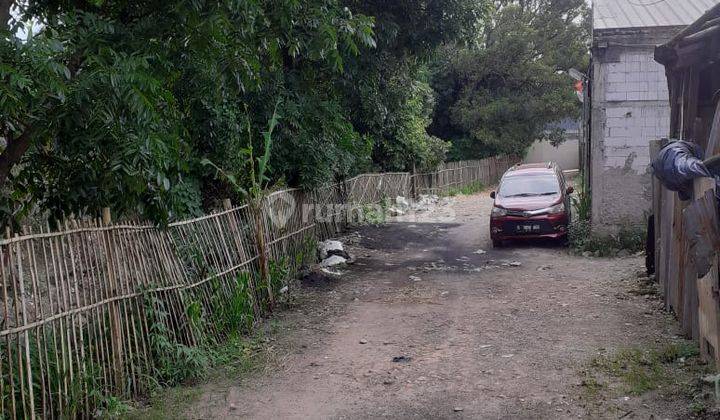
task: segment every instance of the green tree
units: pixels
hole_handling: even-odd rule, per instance
[[[320,101],[343,70],[345,59],[373,46],[372,18],[354,14],[334,0],[294,1],[126,1],[60,2],[35,0],[22,10],[22,18],[42,22],[42,30],[22,41],[17,35],[20,23],[11,19],[0,36],[0,134],[7,143],[0,153],[0,186],[10,177],[12,185],[5,189],[6,212],[23,214],[35,206],[59,217],[70,212],[94,212],[108,205],[121,214],[140,214],[161,222],[199,212],[202,204],[230,191],[198,162],[205,156],[232,170],[242,164],[239,150],[249,146],[241,130],[244,108],[251,109],[251,122],[258,128],[271,117],[273,98],[288,96],[287,106],[292,108],[295,94],[302,91],[307,102]],[[343,122],[302,128],[310,137],[341,153],[348,139],[337,136],[336,126]],[[288,138],[298,133],[290,125],[282,131]],[[328,102],[338,102],[334,94]]]
[[[436,96],[428,84],[427,63],[440,45],[475,39],[486,7],[478,0],[404,0],[396,2],[373,0],[145,0],[0,0],[0,138],[0,200],[5,222],[19,219],[32,212],[47,212],[57,220],[68,214],[95,214],[108,205],[118,217],[135,215],[163,223],[211,209],[221,199],[236,196],[238,191],[199,162],[205,157],[231,173],[242,173],[244,149],[263,146],[243,134],[247,119],[256,133],[271,119],[276,98],[281,98],[282,121],[276,129],[267,176],[275,183],[309,188],[373,169],[392,170],[431,167],[443,160],[449,144],[427,133]],[[20,38],[22,21],[36,22],[34,34]],[[17,20],[8,13],[13,5],[18,7]],[[237,180],[248,187],[248,176]]]
[[[413,0],[389,1],[371,0],[347,0],[348,6],[375,18],[375,31],[377,35],[377,49],[371,54],[363,54],[353,58],[356,63],[347,69],[345,87],[347,108],[353,109],[352,120],[353,126],[362,134],[373,138],[373,162],[379,170],[410,170],[414,164],[419,168],[430,168],[444,160],[448,144],[434,136],[429,135],[426,129],[430,122],[430,111],[434,106],[435,94],[428,86],[427,63],[439,47],[447,43],[461,44],[476,37],[487,9],[486,1],[470,0],[453,0],[437,1]]]
[[[588,64],[588,9],[584,0],[496,0],[491,16],[476,43],[469,46],[447,45],[438,56],[434,68],[432,84],[438,95],[438,102],[430,132],[442,138],[453,140],[453,158],[482,157],[499,153],[521,154],[534,141],[540,139],[557,140],[562,133],[557,130],[546,130],[550,123],[579,116],[580,106],[573,89],[573,82],[566,72],[571,68],[584,69]]]

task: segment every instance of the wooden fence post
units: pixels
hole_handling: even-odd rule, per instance
[[[241,241],[240,231],[235,218],[231,213],[228,213],[228,218],[232,237],[237,249],[240,258],[251,258],[245,251],[242,240]],[[260,314],[257,291],[254,277],[252,275],[248,275],[248,285],[252,298],[253,312],[256,320],[259,318]],[[230,199],[224,199],[222,203],[224,211],[230,211],[232,208],[232,204]]]
[[[697,316],[700,353],[704,360],[714,362],[716,366],[720,366],[720,305],[717,288],[719,271],[718,266],[718,259],[714,258],[710,271],[703,277],[698,279],[695,274],[692,280],[696,280],[697,296]],[[715,190],[715,181],[711,178],[699,178],[694,181],[694,193],[695,199],[701,199],[707,190]]]
[[[662,186],[658,178],[652,175],[652,193],[653,197],[652,204],[652,208],[654,219],[654,256],[655,282],[662,282],[661,277],[665,274],[660,268],[662,263],[661,256],[661,237],[662,231],[660,228],[660,222],[665,215],[662,212]],[[650,155],[651,163],[656,157],[667,142],[667,139],[650,141]]]
[[[124,394],[123,377],[123,369],[124,357],[123,352],[124,346],[119,305],[118,301],[113,301],[108,306],[109,312],[111,335],[110,340],[112,344],[114,383],[116,389],[120,394]],[[106,254],[108,281],[110,293],[109,299],[118,298],[118,280],[116,274],[116,257],[112,238],[113,232],[112,228],[105,230]],[[102,209],[102,218],[103,226],[108,227],[112,225],[112,218],[110,208],[106,207]]]
[[[413,168],[411,178],[411,196],[413,199],[417,198],[417,185],[416,187],[417,180],[417,176],[416,165],[414,161],[413,163]]]

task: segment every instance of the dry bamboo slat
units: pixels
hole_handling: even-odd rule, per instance
[[[147,378],[154,370],[149,311],[168,313],[161,321],[173,340],[190,347],[209,339],[218,339],[227,334],[211,322],[202,329],[194,328],[188,314],[189,303],[199,304],[205,315],[219,309],[216,305],[226,305],[237,289],[236,274],[246,272],[255,319],[263,315],[260,304],[273,300],[277,291],[268,284],[260,291],[254,281],[261,269],[261,257],[273,261],[286,260],[291,270],[296,269],[292,257],[306,245],[306,238],[324,239],[337,234],[350,223],[354,206],[375,205],[393,197],[444,192],[476,182],[492,183],[514,160],[500,158],[444,164],[436,172],[365,174],[305,193],[297,188],[272,192],[255,215],[247,205],[234,207],[226,200],[222,211],[169,224],[165,229],[133,221],[113,223],[108,209],[103,212],[103,220],[76,220],[71,217],[54,231],[47,226],[0,238],[0,299],[3,321],[0,325],[0,411],[12,418],[91,417],[101,395],[133,396],[147,392]]]

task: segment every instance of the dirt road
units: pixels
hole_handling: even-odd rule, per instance
[[[650,345],[672,338],[674,322],[660,311],[658,301],[630,293],[642,267],[641,257],[605,259],[572,256],[565,249],[539,244],[492,250],[487,227],[491,201],[486,194],[457,198],[447,208],[451,217],[434,222],[408,221],[360,229],[351,250],[357,260],[336,283],[303,286],[293,307],[278,315],[278,332],[272,336],[274,348],[281,353],[280,363],[268,374],[210,382],[200,388],[197,400],[182,413],[190,418],[548,418],[607,417],[648,418],[652,413],[662,418],[678,416],[683,409],[675,401],[653,394],[607,401],[591,412],[583,398],[581,371],[591,358],[617,349]]]

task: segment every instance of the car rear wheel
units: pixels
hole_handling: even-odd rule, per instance
[[[493,239],[492,242],[493,248],[502,248],[503,246],[503,241],[499,240],[497,240]]]

